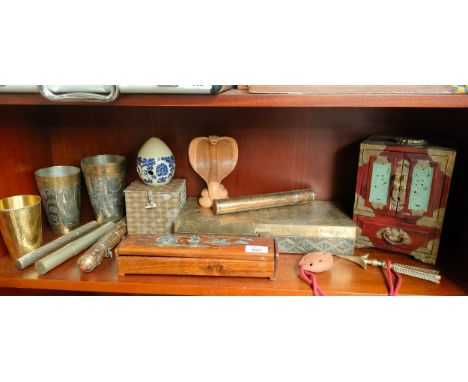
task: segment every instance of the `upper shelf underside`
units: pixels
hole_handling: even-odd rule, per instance
[[[305,107],[396,107],[423,108],[468,108],[468,94],[462,94],[340,94],[251,94],[245,90],[233,89],[218,95],[135,94],[120,94],[118,99],[112,103],[68,102],[53,102],[49,101],[38,94],[30,93],[0,93],[0,105],[59,105],[63,104],[121,106],[156,106],[179,107]]]

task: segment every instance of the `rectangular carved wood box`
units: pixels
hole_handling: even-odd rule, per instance
[[[126,207],[127,229],[129,234],[142,234],[169,233],[173,233],[173,223],[179,212],[186,202],[186,184],[185,179],[174,179],[165,186],[148,186],[138,180],[133,182],[124,190]]]
[[[119,277],[129,274],[177,275],[221,276],[256,277],[275,278],[278,256],[276,245],[273,239],[229,236],[175,235],[130,235],[120,243],[116,250]]]
[[[354,219],[358,225],[357,247],[375,247],[411,255],[424,262],[434,264],[436,261],[441,233],[456,153],[453,149],[433,146],[425,141],[405,138],[378,136],[367,138],[361,145],[354,208]]]
[[[199,207],[196,199],[190,198],[176,219],[174,227],[175,233],[197,234],[232,235],[274,237],[278,244],[279,252],[288,253],[306,253],[314,251],[325,251],[340,254],[352,255],[354,251],[356,224],[334,202],[316,201],[306,204],[265,209],[221,215],[215,216],[212,210]]]

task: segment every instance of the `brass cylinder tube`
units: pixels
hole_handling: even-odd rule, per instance
[[[213,210],[216,215],[267,208],[309,203],[315,199],[315,192],[310,187],[309,189],[295,190],[291,191],[256,195],[236,197],[216,200],[213,201]]]

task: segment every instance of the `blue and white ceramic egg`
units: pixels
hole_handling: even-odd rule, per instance
[[[160,138],[153,137],[147,140],[138,153],[137,160],[137,171],[140,178],[145,184],[152,186],[164,185],[170,182],[174,175],[175,169],[175,162],[173,154],[169,148]]]

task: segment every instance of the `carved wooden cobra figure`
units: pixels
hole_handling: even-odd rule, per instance
[[[208,137],[198,137],[193,139],[189,146],[189,159],[193,168],[205,181],[208,187],[202,190],[199,202],[202,207],[209,208],[213,205],[213,200],[227,198],[229,193],[221,183],[222,180],[233,171],[237,163],[238,157],[238,148],[237,143],[233,138],[227,137],[210,136]]]

